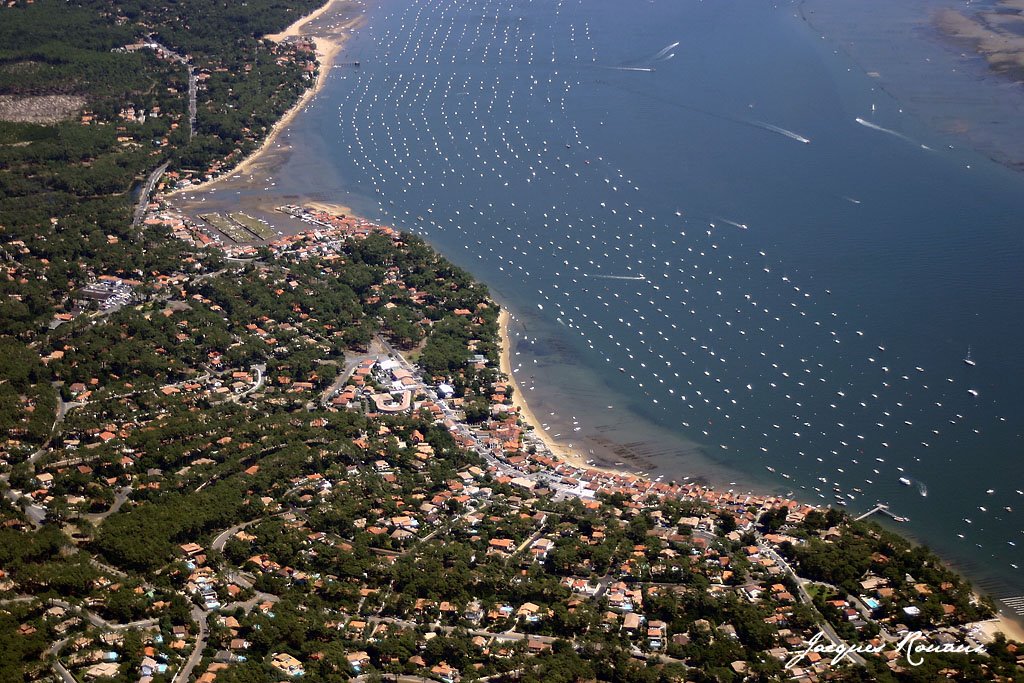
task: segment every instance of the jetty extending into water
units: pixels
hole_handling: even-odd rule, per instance
[[[897,522],[908,522],[909,518],[894,514],[890,509],[888,504],[884,503],[879,503],[875,506],[861,515],[855,518],[855,521],[860,521],[865,519],[876,513],[880,513],[890,517]]]

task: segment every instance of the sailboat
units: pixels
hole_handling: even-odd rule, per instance
[[[976,362],[971,358],[971,349],[969,345],[967,354],[963,361],[966,365],[973,367],[976,366]]]

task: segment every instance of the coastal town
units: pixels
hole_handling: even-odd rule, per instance
[[[47,549],[31,544],[6,551],[2,603],[24,639],[38,640],[45,653],[28,672],[36,680],[55,672],[66,680],[229,681],[244,671],[272,678],[401,675],[437,681],[548,677],[547,670],[583,665],[594,647],[623,667],[657,671],[668,680],[687,680],[699,669],[733,681],[759,675],[799,681],[831,680],[844,668],[863,666],[898,674],[914,669],[915,638],[944,650],[941,677],[967,665],[1009,681],[1024,658],[1002,635],[993,641],[993,608],[929,553],[872,524],[853,521],[846,513],[773,496],[722,491],[691,482],[663,482],[558,458],[524,416],[501,368],[498,308],[483,289],[453,272],[414,237],[360,219],[297,206],[279,208],[309,228],[265,243],[233,243],[210,222],[197,224],[159,199],[150,205],[144,225],[221,256],[215,264],[110,287],[131,286],[133,313],[166,329],[152,351],[162,358],[163,373],[144,372],[129,359],[116,373],[87,370],[89,350],[62,345],[41,358],[65,382],[52,439],[5,474],[12,509],[2,530],[9,539],[36,526],[67,560],[27,570]],[[349,283],[359,261],[368,278],[354,295],[366,312],[376,311],[378,332],[352,336],[319,309],[339,310],[322,289],[325,282]],[[833,648],[860,642],[877,650],[838,658],[801,647],[822,640]],[[268,295],[279,301],[256,316],[251,307]],[[64,323],[111,316],[107,306]],[[369,330],[369,321],[351,311],[349,325]],[[241,277],[249,290],[232,292]]]
[[[897,534],[899,517],[882,503],[860,509],[815,505],[783,495],[710,486],[696,475],[675,480],[607,467],[562,448],[533,416],[512,374],[509,314],[482,284],[412,233],[353,215],[341,206],[299,197],[205,204],[187,197],[231,179],[250,184],[283,128],[315,94],[340,47],[338,36],[361,19],[362,3],[301,1],[200,7],[154,2],[67,7],[50,0],[10,0],[0,10],[3,55],[0,112],[0,637],[0,679],[73,683],[242,683],[258,681],[536,682],[833,681],[1011,681],[1024,679],[1024,633],[934,552]],[[63,12],[56,37],[51,13]],[[321,19],[316,36],[303,29]]]

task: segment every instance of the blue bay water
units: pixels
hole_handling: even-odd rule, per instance
[[[1024,177],[990,161],[930,118],[924,97],[905,107],[899,93],[941,79],[930,60],[916,73],[908,54],[945,55],[933,39],[901,45],[894,81],[875,52],[852,50],[804,21],[796,4],[652,1],[631,5],[573,0],[399,0],[373,8],[341,58],[362,65],[333,69],[326,87],[288,134],[294,151],[276,179],[280,193],[341,200],[360,213],[418,233],[482,280],[515,315],[515,372],[532,407],[557,437],[589,457],[670,478],[704,477],[720,485],[789,492],[810,503],[844,503],[855,513],[883,500],[912,521],[899,527],[937,550],[998,596],[1024,594],[1021,478],[1023,276]],[[822,22],[840,32],[854,26],[832,5]],[[868,76],[858,60],[870,52],[882,77]]]

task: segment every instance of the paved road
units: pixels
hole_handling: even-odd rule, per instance
[[[64,683],[78,683],[74,677],[64,666],[59,659],[59,651],[70,641],[70,637],[52,643],[46,651],[46,655],[53,655],[53,660],[52,667]]]
[[[63,421],[69,411],[74,408],[86,405],[86,402],[74,401],[66,402],[62,399],[58,397],[58,410],[56,423]]]
[[[58,599],[50,599],[49,604],[61,607],[69,611],[73,611],[84,615],[91,624],[100,628],[115,630],[125,630],[133,628],[142,628],[156,625],[160,622],[158,618],[152,618],[123,623],[111,622],[92,612],[82,607],[68,603]]]
[[[266,518],[260,518],[237,524],[223,531],[216,536],[211,544],[211,549],[219,552],[222,551],[228,540],[241,530]]]
[[[189,127],[189,140],[193,139],[195,135],[195,126],[197,111],[197,78],[194,66],[190,64],[186,64],[188,71]]]
[[[293,511],[285,511],[239,523],[222,531],[215,537],[211,544],[211,549],[219,552],[222,551],[228,540],[241,530],[258,523],[271,518],[285,515]]]
[[[231,613],[241,607],[245,613],[249,613],[256,605],[265,602],[270,602],[275,603],[280,600],[279,596],[272,594],[257,591],[253,596],[247,600],[229,603],[223,606],[220,610],[224,613]]]
[[[146,183],[140,195],[134,212],[132,225],[133,229],[139,228],[145,215],[147,205],[149,204],[151,194],[157,182],[169,166],[170,161],[163,163],[153,171],[147,179]]]
[[[197,79],[194,66],[190,62],[190,57],[180,54],[161,44],[153,42],[155,46],[186,67],[188,73],[189,127],[189,139],[191,140],[195,134],[194,130],[196,117],[197,83]]]
[[[79,683],[63,665],[58,659],[54,659],[53,664],[54,669],[65,683]]]
[[[439,533],[443,531],[449,531],[454,528],[457,523],[464,520],[475,513],[482,512],[489,508],[491,504],[489,500],[488,502],[482,505],[478,508],[471,509],[446,523],[441,524],[424,537],[417,540],[407,548],[399,553],[404,556],[415,549],[416,547],[428,542],[432,539]]]
[[[399,363],[402,368],[414,375],[417,379],[421,379],[418,369],[405,358],[403,354],[392,345],[385,338],[377,336],[377,338],[387,353],[395,358]]]
[[[758,537],[758,543],[762,551],[778,563],[795,582],[798,590],[798,597],[801,602],[812,608],[819,617],[818,626],[832,644],[839,645],[844,643],[830,623],[820,615],[810,596],[805,590],[803,580],[795,572],[786,560],[773,549],[762,539]],[[856,665],[866,666],[866,660],[860,654],[852,653],[848,656]]]
[[[23,511],[30,524],[36,529],[41,528],[46,517],[46,509],[43,507],[32,502],[22,491],[14,489],[10,489],[5,493],[10,501],[16,504],[20,501],[22,505]]]
[[[600,599],[603,594],[606,593],[611,583],[617,579],[608,574],[607,574],[600,579],[599,578],[598,587],[593,596],[595,602]]]
[[[345,362],[335,381],[326,389],[322,393],[320,397],[321,404],[326,406],[332,395],[341,389],[345,384],[357,366],[365,360],[374,359],[385,353],[384,347],[378,337],[375,337],[369,345],[367,353],[355,355],[350,357],[346,356]]]
[[[514,641],[530,640],[550,645],[559,640],[573,640],[569,638],[520,633],[512,630],[498,633],[484,630],[474,630],[466,631],[471,636],[479,636],[505,642]],[[365,617],[365,621],[372,623],[387,623],[414,630],[421,625],[415,622],[386,617],[372,617]],[[655,655],[662,663],[675,663],[686,664],[683,660],[655,653],[647,653],[634,646],[630,649],[634,657],[646,658]],[[433,624],[434,630],[447,633],[463,628]]]
[[[209,613],[197,606],[193,606],[191,613],[193,620],[199,624],[199,631],[197,635],[196,643],[191,653],[189,658],[183,666],[175,675],[172,679],[172,683],[182,683],[189,680],[193,670],[198,664],[202,658],[202,654],[205,649],[208,632],[208,620]]]
[[[516,641],[528,639],[548,644],[554,643],[558,637],[528,634],[514,631],[500,632],[472,629],[467,631],[468,635],[495,639],[501,641]],[[386,623],[414,630],[423,625],[417,622],[388,617],[379,617],[371,616],[363,619],[370,623]],[[461,627],[433,624],[434,630],[446,633],[463,629]]]
[[[437,683],[437,679],[427,678],[419,676],[406,674],[364,674],[351,679],[359,683],[365,683],[370,680],[375,675],[379,675],[381,680],[390,683]],[[511,680],[516,679],[518,675],[522,673],[525,669],[518,669],[507,672],[494,674],[489,676],[485,676],[475,680],[480,682],[484,682],[496,679],[506,679]]]
[[[40,506],[33,503],[28,499],[22,491],[15,489],[7,489],[4,494],[7,499],[16,506],[20,504],[26,517],[31,525],[37,529],[41,527],[46,517],[46,510]]]
[[[545,530],[545,525],[541,525],[535,532],[518,546],[512,554],[514,556],[522,552],[541,537]]]
[[[17,597],[0,600],[0,606],[11,604],[26,602],[30,602],[37,599],[36,596],[19,596]]]
[[[41,527],[46,516],[46,509],[34,503],[20,490],[9,488],[2,494],[15,506],[21,505],[24,513],[32,526],[37,529]],[[48,451],[50,443],[57,431],[57,427],[64,419],[69,410],[79,404],[65,403],[59,396],[54,421],[51,427],[50,434],[40,448],[29,456],[26,461],[32,470],[33,477],[37,461]],[[10,473],[6,472],[0,475],[0,482],[8,485]]]
[[[265,364],[252,365],[252,370],[254,370],[256,374],[256,380],[253,385],[241,392],[232,396],[227,400],[234,402],[238,402],[240,399],[248,396],[262,387],[265,381],[265,376],[266,368]]]
[[[114,575],[125,578],[129,575],[126,572],[104,563],[94,557],[90,557],[89,562],[90,564],[98,569],[108,572]],[[145,587],[150,588],[149,584],[143,584]]]
[[[105,519],[110,515],[118,512],[124,503],[126,502],[132,491],[131,485],[117,489],[114,500],[109,508],[105,512],[82,515],[95,525],[102,524]]]

